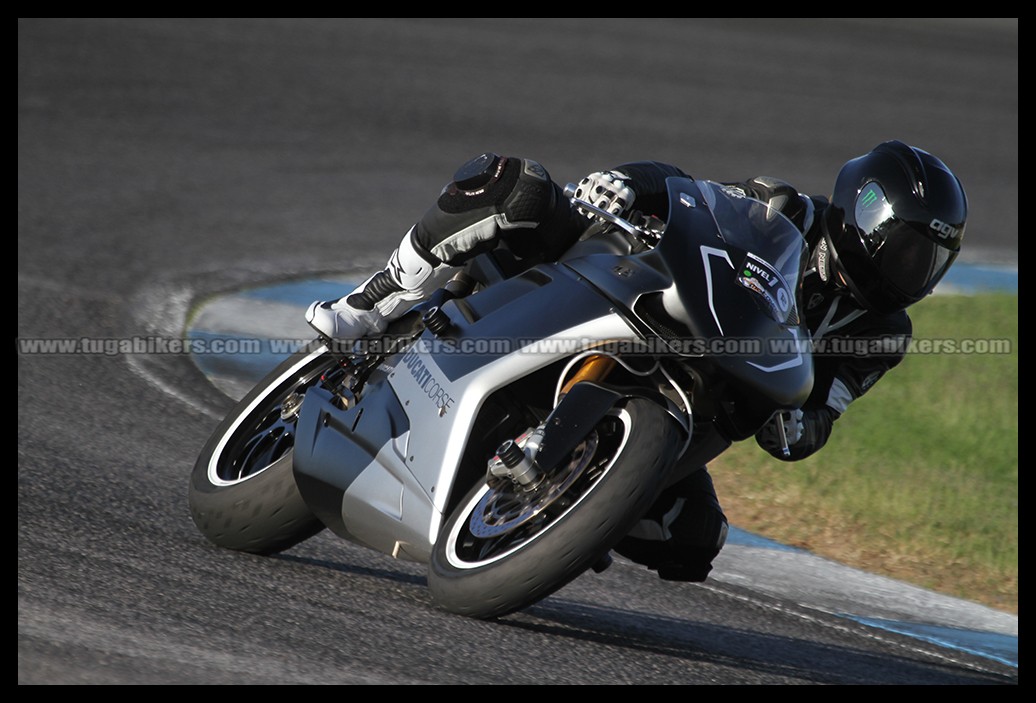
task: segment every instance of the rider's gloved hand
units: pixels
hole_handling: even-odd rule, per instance
[[[784,445],[780,434],[779,423],[783,421],[785,436],[788,447],[794,446],[802,437],[804,428],[803,419],[803,411],[799,409],[791,412],[780,412],[757,432],[756,439],[759,446],[774,456],[779,456],[783,450]]]
[[[631,209],[636,197],[634,192],[627,182],[629,177],[621,172],[613,170],[612,171],[592,173],[581,180],[575,189],[575,197],[617,215],[622,215]],[[598,218],[595,214],[583,208],[578,208],[580,213],[592,220]]]

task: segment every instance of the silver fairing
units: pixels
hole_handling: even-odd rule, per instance
[[[403,355],[403,359],[387,380],[410,420],[410,431],[384,445],[376,458],[349,487],[342,498],[343,521],[350,532],[377,549],[425,562],[445,518],[446,503],[476,415],[490,393],[555,361],[586,349],[592,340],[632,340],[637,336],[620,316],[612,314],[586,322],[545,339],[533,349],[518,350],[454,380],[449,380],[437,363],[436,354],[419,344]]]
[[[603,343],[637,341],[641,336],[592,288],[570,272],[554,269],[530,282],[505,282],[497,292],[489,289],[468,299],[464,313],[455,304],[444,306],[454,323],[450,344],[426,331],[410,348],[386,360],[382,368],[385,375],[367,387],[358,406],[344,413],[313,390],[307,395],[300,418],[294,460],[297,484],[305,500],[332,531],[346,538],[394,556],[423,562],[428,560],[452,491],[466,492],[469,486],[453,486],[476,419],[488,395],[549,365]],[[503,342],[505,351],[496,348],[466,353],[464,341]],[[557,306],[559,298],[573,304]]]

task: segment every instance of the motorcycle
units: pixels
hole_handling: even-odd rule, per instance
[[[218,425],[198,457],[190,479],[189,504],[197,528],[215,545],[264,555],[288,549],[327,528],[340,537],[398,558],[425,564],[432,602],[448,611],[476,618],[498,618],[535,604],[589,570],[606,568],[610,552],[665,489],[736,442],[750,438],[776,414],[800,407],[813,387],[810,335],[799,315],[801,283],[807,248],[802,235],[788,219],[761,202],[712,181],[668,178],[669,215],[664,222],[652,217],[622,218],[575,198],[571,184],[565,194],[598,222],[556,262],[523,266],[502,247],[475,259],[440,291],[393,322],[382,336],[343,344],[318,338],[270,372]]]

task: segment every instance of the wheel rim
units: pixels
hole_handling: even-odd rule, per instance
[[[240,441],[231,441],[224,454],[225,460],[219,463],[217,473],[222,480],[228,483],[238,482],[263,471],[290,451],[294,445],[295,423],[283,420],[280,415],[281,403],[276,403],[272,411],[262,418],[254,428],[247,433],[243,433]]]
[[[524,491],[515,487],[509,479],[491,478],[464,506],[461,519],[457,520],[446,537],[446,555],[450,564],[459,569],[474,569],[499,561],[520,550],[552,529],[584,499],[609,472],[624,449],[630,430],[630,417],[624,409],[617,409],[600,423],[575,449],[569,459],[539,482],[533,491]]]
[[[253,478],[287,455],[293,449],[297,416],[287,420],[280,415],[284,401],[293,394],[303,395],[305,390],[319,382],[330,361],[316,362],[327,352],[322,346],[287,370],[256,397],[228,428],[213,453],[209,463],[208,474],[210,482],[216,485],[229,485]]]

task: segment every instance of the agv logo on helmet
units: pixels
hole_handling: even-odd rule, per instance
[[[933,230],[941,239],[952,239],[957,237],[961,234],[961,229],[945,223],[938,219],[933,219],[929,224],[929,228]]]

